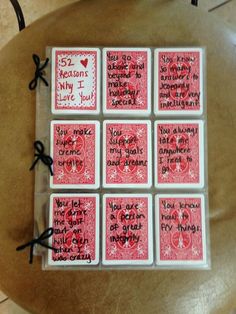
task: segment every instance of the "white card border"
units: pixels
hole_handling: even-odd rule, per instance
[[[121,115],[134,116],[134,115],[139,117],[143,116],[144,117],[148,117],[151,113],[151,97],[152,89],[151,91],[152,83],[152,53],[150,48],[137,48],[133,47],[129,48],[128,47],[124,48],[120,47],[108,47],[102,49],[102,63],[103,85],[103,89],[102,87],[103,92],[102,103],[103,113],[104,115],[115,116]],[[107,99],[107,95],[106,93],[107,89],[106,70],[107,64],[106,53],[109,51],[119,51],[117,52],[125,51],[123,52],[134,51],[147,52],[147,109],[142,109],[136,110],[138,109],[130,110],[131,109],[125,110],[107,109],[106,107]]]
[[[95,197],[96,201],[96,210],[95,217],[96,221],[95,223],[96,227],[95,240],[95,260],[91,261],[91,263],[88,263],[87,260],[63,261],[53,261],[52,258],[52,250],[48,250],[48,256],[47,261],[49,266],[68,266],[83,265],[87,266],[98,265],[100,261],[99,257],[100,247],[99,249],[100,240],[99,236],[100,232],[100,199],[100,195],[96,193],[87,193],[89,194],[83,193],[54,193],[50,195],[49,214],[49,228],[54,226],[53,225],[53,199],[56,197],[82,197]],[[52,237],[50,237],[49,240],[49,245],[52,246]]]
[[[98,48],[78,47],[53,47],[51,53],[51,89],[50,91],[51,95],[50,100],[51,98],[51,113],[54,115],[95,115],[100,113],[101,101],[100,102],[101,86],[101,50]],[[85,51],[93,51],[97,52],[97,76],[96,93],[97,97],[96,98],[97,106],[96,110],[83,110],[79,109],[73,110],[74,109],[69,110],[65,109],[56,109],[55,106],[55,55],[56,51],[78,51],[76,52]]]
[[[207,251],[206,232],[206,212],[205,201],[206,203],[205,195],[202,193],[197,194],[197,193],[191,194],[193,193],[185,194],[159,194],[155,195],[155,208],[154,212],[155,230],[155,234],[156,252],[155,265],[160,266],[167,266],[176,265],[183,266],[181,265],[198,266],[207,265],[207,254],[206,249]],[[203,260],[160,260],[160,219],[159,220],[160,215],[159,200],[161,198],[201,198],[201,220],[202,238]]]
[[[204,52],[204,48],[200,47],[193,47],[189,48],[183,47],[184,48],[178,47],[176,48],[158,48],[154,49],[154,105],[154,109],[153,111],[156,116],[200,116],[203,114],[204,98],[204,77],[203,64]],[[200,87],[199,85],[200,91],[200,109],[198,110],[182,110],[184,109],[178,110],[159,110],[159,79],[158,81],[159,73],[159,53],[162,52],[166,52],[199,52],[200,60],[199,59],[200,67]]]
[[[103,154],[102,159],[103,159],[102,163],[103,169],[103,175],[102,187],[105,188],[131,188],[129,189],[138,188],[151,188],[153,183],[152,176],[152,139],[151,128],[152,124],[150,120],[104,120],[103,123]],[[112,184],[107,184],[106,181],[106,129],[106,125],[110,123],[115,124],[147,124],[147,133],[148,131],[147,137],[148,141],[147,146],[147,151],[148,165],[147,169],[148,181],[147,183],[137,184],[129,183],[131,184],[120,184],[116,183]]]
[[[53,176],[50,175],[50,188],[55,189],[75,189],[79,188],[88,189],[98,189],[100,186],[100,122],[96,120],[52,120],[50,124],[50,155],[54,160],[53,149],[54,138],[53,135],[53,126],[56,124],[67,124],[65,125],[76,124],[80,125],[83,124],[95,124],[95,184],[89,184],[91,185],[85,184],[54,184],[53,181]],[[52,168],[53,170],[53,166],[52,164]]]
[[[106,266],[115,265],[124,265],[128,266],[137,265],[152,265],[154,260],[153,259],[154,253],[153,255],[154,249],[154,243],[153,238],[154,240],[153,229],[153,198],[152,194],[148,193],[134,194],[130,193],[124,194],[117,193],[119,194],[113,194],[109,193],[103,195],[102,206],[102,257],[101,262],[102,260],[102,265]],[[106,200],[108,197],[119,198],[131,197],[144,198],[146,197],[148,200],[148,235],[149,239],[148,240],[148,244],[149,258],[146,260],[111,260],[106,260],[106,254],[105,256],[106,248]]]
[[[155,173],[154,174],[154,182],[155,188],[160,189],[169,189],[173,188],[178,189],[185,189],[204,188],[205,182],[205,172],[204,151],[205,147],[204,140],[204,121],[202,120],[191,120],[187,119],[185,120],[159,120],[155,121],[154,126],[154,158],[155,162],[154,169]],[[158,149],[157,138],[157,125],[159,125],[160,124],[198,124],[199,128],[199,168],[200,166],[199,173],[199,183],[158,183],[158,152],[157,147]]]

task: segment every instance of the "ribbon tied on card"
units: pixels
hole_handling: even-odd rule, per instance
[[[43,77],[44,73],[43,71],[48,64],[49,60],[49,58],[46,59],[44,65],[43,63],[40,67],[41,62],[39,56],[35,54],[33,54],[32,57],[34,62],[36,66],[35,75],[34,77],[29,84],[29,88],[30,90],[34,90],[37,86],[38,82],[38,79],[41,79],[47,87],[49,85],[45,78]]]
[[[52,166],[53,162],[53,160],[50,156],[45,154],[44,151],[45,149],[43,143],[40,141],[38,140],[34,142],[34,147],[37,152],[37,153],[34,154],[35,157],[37,157],[33,163],[29,170],[33,170],[38,161],[40,160],[47,166],[48,166],[51,176],[53,176]]]
[[[48,228],[37,238],[30,241],[22,245],[17,247],[16,250],[19,251],[24,249],[29,246],[30,248],[30,256],[29,263],[32,264],[33,262],[33,255],[34,245],[38,244],[44,247],[52,250],[56,252],[56,249],[44,243],[43,241],[49,238],[53,235],[54,231],[53,228]]]

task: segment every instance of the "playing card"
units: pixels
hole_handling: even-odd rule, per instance
[[[98,121],[80,121],[76,120],[68,121],[56,121],[51,121],[51,156],[53,159],[53,171],[54,175],[50,177],[50,188],[69,188],[73,189],[77,188],[92,189],[98,188],[100,184],[100,136],[100,125]]]
[[[50,198],[49,228],[50,227],[54,228],[54,232],[51,238],[49,238],[49,244],[58,251],[48,250],[48,264],[52,266],[55,265],[59,266],[66,265],[94,265],[99,263],[99,194],[52,194]]]
[[[146,120],[121,120],[117,121],[113,120],[105,120],[103,126],[103,186],[108,187],[121,188],[150,187],[152,183],[152,172],[151,127],[151,122]]]
[[[204,95],[203,86],[204,88],[203,79],[203,48],[159,48],[154,50],[154,110],[155,114],[160,115],[201,115],[203,112],[203,103]]]
[[[204,142],[203,121],[197,120],[163,120],[155,122],[155,177],[155,186],[158,188],[202,188],[204,185]]]
[[[105,194],[103,198],[103,247],[102,252],[104,265],[151,265],[153,262],[153,239],[152,218],[153,214],[152,209],[152,196],[149,194]]]
[[[156,196],[155,216],[156,234],[156,247],[157,257],[156,261],[157,265],[187,265],[206,264],[206,245],[205,222],[205,198],[203,194],[163,194]]]
[[[151,50],[148,48],[103,48],[103,112],[106,114],[113,114],[120,115],[120,114],[145,116],[150,114],[151,106]]]
[[[97,48],[68,48],[52,48],[52,64],[51,68],[52,78],[51,95],[52,113],[57,114],[97,114],[100,110],[100,50]]]

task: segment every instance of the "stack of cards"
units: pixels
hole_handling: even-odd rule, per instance
[[[204,188],[204,139],[203,122],[198,120],[159,120],[155,122],[154,134],[155,142],[155,186],[158,188],[174,188],[179,189],[184,188],[188,189],[197,188]]]
[[[97,48],[52,48],[52,64],[51,98],[52,114],[98,114],[100,111],[100,50]]]
[[[99,194],[52,194],[50,200],[50,209],[49,226],[54,228],[54,233],[51,239],[50,237],[50,245],[54,247],[57,251],[48,250],[48,264],[53,266],[54,265],[95,265],[99,263]]]
[[[207,211],[205,149],[206,142],[205,135],[204,50],[200,48],[159,48],[154,50],[150,48],[104,48],[102,52],[99,48],[51,48],[51,107],[52,117],[50,135],[50,154],[53,159],[53,175],[50,179],[50,189],[60,191],[51,193],[49,212],[49,226],[55,230],[49,242],[57,251],[48,251],[47,266],[87,266],[91,268],[130,267],[158,268],[162,267],[175,268],[206,267],[209,263],[208,258],[206,212]]]
[[[110,120],[105,120],[103,124],[103,187],[122,188],[147,188],[151,187],[152,181],[152,160],[151,137],[151,122],[144,120],[120,120],[116,121]]]
[[[105,265],[151,265],[153,262],[153,235],[152,226],[153,222],[152,197],[150,194],[105,194],[103,198],[103,251],[102,263]]]
[[[145,116],[150,115],[151,111],[151,50],[148,48],[105,48],[103,52],[103,110],[104,114],[119,115]]]
[[[176,265],[180,266],[187,265],[206,265],[206,239],[205,216],[205,199],[203,194],[160,194],[156,196],[156,214],[155,218],[156,234],[156,264],[162,266],[167,266]]]
[[[58,121],[51,121],[51,155],[53,159],[53,169],[54,175],[50,177],[50,188],[64,188],[73,189],[77,188],[90,189],[97,189],[100,185],[99,181],[100,181],[99,175],[100,169],[100,126],[99,122],[90,120],[91,121],[56,120]]]
[[[162,48],[154,50],[154,113],[159,118],[154,124],[154,150],[155,162],[154,173],[155,187],[169,194],[156,194],[155,211],[156,265],[164,267],[178,267],[207,265],[206,216],[205,195],[201,193],[205,185],[205,150],[204,131],[205,123],[204,119],[194,120],[189,118],[201,117],[204,113],[203,52],[202,48]],[[177,192],[182,189],[190,194],[170,194],[171,189]],[[198,190],[200,194],[191,194],[192,189]],[[173,118],[166,121],[165,117]]]
[[[155,87],[154,98],[154,111],[156,115],[181,116],[200,116],[203,112],[203,90],[204,86],[203,81],[203,52],[202,48],[160,48],[155,50],[154,55],[154,83]]]

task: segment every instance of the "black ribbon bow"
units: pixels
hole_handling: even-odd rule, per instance
[[[198,0],[191,0],[191,4],[195,6],[198,6]]]
[[[55,251],[56,253],[57,251],[57,249],[50,246],[44,243],[43,241],[49,238],[53,235],[54,231],[53,228],[48,228],[37,238],[32,240],[27,243],[17,247],[16,250],[19,251],[24,249],[29,246],[30,246],[30,256],[29,263],[32,264],[33,262],[33,255],[34,245],[38,244],[42,246]]]
[[[35,75],[35,76],[31,82],[29,84],[29,88],[30,90],[34,90],[37,87],[38,79],[39,78],[43,81],[46,86],[48,86],[48,82],[46,80],[43,76],[43,70],[47,65],[49,61],[49,58],[47,58],[44,64],[40,67],[40,59],[38,55],[34,54],[33,53],[32,57],[36,66]]]
[[[53,176],[52,166],[53,162],[53,159],[48,155],[44,154],[44,150],[45,150],[43,143],[40,141],[35,141],[34,143],[34,147],[37,152],[37,153],[34,154],[35,157],[37,157],[33,163],[29,170],[33,170],[38,161],[40,160],[49,168],[51,176]]]

